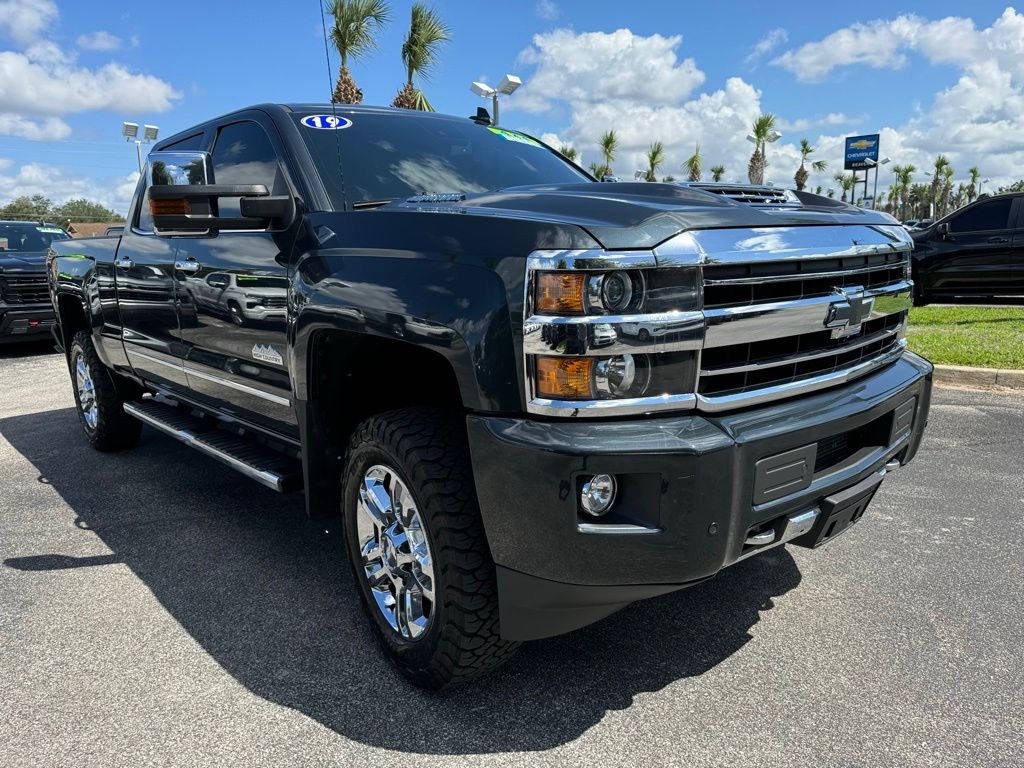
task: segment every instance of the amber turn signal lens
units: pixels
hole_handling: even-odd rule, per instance
[[[187,215],[191,213],[191,205],[187,199],[182,198],[180,199],[171,199],[149,200],[150,210],[152,215]]]
[[[542,397],[553,399],[594,399],[592,382],[593,358],[583,358],[538,357],[536,361],[536,380],[537,394]]]
[[[575,273],[541,272],[536,275],[535,302],[535,309],[540,312],[551,313],[561,313],[584,314],[584,294],[586,279],[585,273]]]

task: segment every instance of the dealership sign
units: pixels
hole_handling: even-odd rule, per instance
[[[845,143],[844,170],[857,170],[872,167],[867,161],[877,162],[879,158],[879,134],[847,137]]]

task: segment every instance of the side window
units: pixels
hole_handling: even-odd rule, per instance
[[[1013,200],[1012,198],[1004,198],[978,205],[950,220],[950,231],[962,233],[1003,229],[1007,228],[1009,215]]]
[[[212,155],[214,184],[264,184],[271,194],[287,194],[278,156],[267,134],[258,123],[246,121],[225,126],[219,131]],[[238,198],[221,198],[219,202],[219,215],[223,217],[235,217],[240,216]]]
[[[140,204],[136,214],[135,228],[143,232],[153,232],[152,219],[149,204],[148,179],[140,182],[147,185]],[[172,144],[162,147],[160,151],[179,150],[202,150],[204,145],[204,133],[199,133]]]

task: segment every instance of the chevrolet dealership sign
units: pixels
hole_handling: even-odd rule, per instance
[[[844,170],[858,170],[872,167],[865,161],[870,160],[877,162],[879,158],[879,134],[847,137],[845,144],[844,165]]]

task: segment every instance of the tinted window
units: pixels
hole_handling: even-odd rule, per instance
[[[168,145],[162,146],[160,151],[183,150],[202,150],[204,146],[204,133],[198,133]],[[141,231],[152,232],[152,220],[149,205],[149,192],[147,185],[136,217],[136,228]]]
[[[46,251],[52,241],[69,239],[69,235],[62,228],[36,223],[28,223],[24,224],[0,224],[0,252],[39,252]]]
[[[969,232],[1002,229],[1007,227],[1010,210],[1012,203],[1012,198],[1006,198],[984,203],[976,206],[955,217],[950,220],[950,229],[954,232]]]
[[[229,125],[220,129],[212,155],[214,184],[264,184],[271,194],[285,194],[284,185],[277,153],[263,128],[255,122],[247,121]],[[219,202],[219,215],[229,217],[240,216],[238,198],[221,198]]]
[[[476,193],[523,185],[584,182],[590,180],[584,173],[539,142],[523,134],[479,125],[470,120],[410,113],[372,114],[340,110],[353,124],[341,130],[318,130],[301,124],[302,115],[295,115],[298,128],[317,164],[326,187],[337,203],[341,201],[342,187],[350,203],[400,199],[423,193]],[[339,153],[344,174],[339,173]]]

